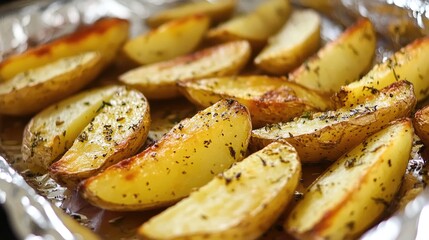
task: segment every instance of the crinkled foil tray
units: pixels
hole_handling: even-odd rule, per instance
[[[27,239],[86,239],[74,229],[70,229],[64,222],[64,217],[55,210],[57,206],[81,224],[87,227],[104,239],[135,239],[135,229],[143,222],[161,210],[126,213],[111,212],[95,208],[79,198],[78,194],[59,186],[47,176],[33,176],[20,166],[20,147],[23,127],[29,119],[0,116],[0,203],[5,207],[18,238]],[[24,51],[28,48],[74,31],[79,25],[92,23],[100,18],[110,16],[129,19],[132,23],[131,37],[147,30],[144,21],[150,14],[184,1],[176,0],[48,0],[22,0],[0,6],[0,61],[12,54]],[[359,16],[367,17],[373,21],[380,36],[376,54],[375,62],[382,61],[395,50],[414,39],[429,33],[428,18],[429,2],[422,0],[329,0],[314,1],[310,0],[292,0],[297,7],[311,7],[323,13],[322,38],[324,42],[330,41],[340,34],[343,29]],[[400,194],[409,196],[412,201],[398,202],[387,211],[383,221],[363,235],[361,239],[429,239],[429,229],[425,226],[429,225],[429,189],[425,189],[428,173],[425,161],[425,149],[416,138],[407,174]],[[275,224],[261,239],[287,239],[279,225]],[[237,12],[245,12],[255,7],[261,0],[240,0]],[[322,171],[324,166],[306,166],[309,175],[316,175]]]

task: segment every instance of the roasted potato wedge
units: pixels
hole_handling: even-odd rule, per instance
[[[200,43],[208,28],[210,23],[209,17],[204,15],[194,15],[169,22],[163,25],[158,28],[129,40],[124,45],[123,50],[126,56],[132,60],[142,65],[168,60],[188,53],[194,50],[198,45]]]
[[[81,187],[83,197],[93,205],[110,210],[138,210],[158,207],[171,204],[189,195],[193,189],[198,188],[209,182],[214,176],[228,168],[235,162],[243,159],[250,138],[251,126],[250,117],[247,109],[236,101],[230,100],[223,100],[200,112],[193,117],[182,121],[177,125],[158,142],[134,157],[124,160],[108,168],[103,172],[84,181]]]
[[[401,80],[406,80],[413,83],[416,97],[418,101],[419,101],[425,98],[429,95],[429,63],[428,65],[429,59],[429,36],[415,41],[401,49],[384,62],[374,66],[372,70],[360,80],[342,87],[340,92],[336,94],[335,100],[339,106],[349,106],[364,103],[366,98],[371,95],[375,91],[379,90],[392,83]]]
[[[24,132],[22,147],[22,152],[23,160],[32,172],[46,172],[50,164],[64,153],[72,146],[73,142],[84,128],[86,127],[97,114],[99,108],[112,97],[114,93],[121,88],[117,86],[110,86],[96,89],[88,90],[66,99],[45,109],[33,117],[27,125]]]
[[[385,88],[366,101],[366,103],[350,108],[346,107],[333,111],[323,112],[311,114],[306,114],[289,122],[269,125],[252,131],[251,147],[255,149],[259,149],[278,139],[284,139],[297,149],[302,162],[316,162],[324,160],[335,161],[343,154],[362,142],[368,136],[381,129],[388,123],[396,119],[409,116],[416,103],[415,97],[412,84],[406,81],[401,81]]]
[[[72,187],[76,186],[80,181],[94,175],[107,167],[135,154],[145,142],[149,131],[150,123],[150,118],[149,105],[143,94],[135,90],[129,90],[122,88],[115,93],[109,101],[106,101],[95,117],[82,131],[69,149],[60,160],[52,164],[49,168],[50,175],[59,183]]]
[[[327,110],[330,105],[330,101],[322,96],[299,85],[288,81],[286,79],[254,75],[256,76],[226,77],[181,81],[179,85],[188,99],[200,106],[207,107],[223,98],[230,98],[238,101],[249,109],[251,115],[253,127],[260,127],[270,123],[275,123],[284,121],[288,121],[298,116],[307,111],[316,111]]]
[[[429,106],[425,106],[425,107],[417,111],[414,116],[413,121],[414,128],[417,134],[426,146],[429,146]]]
[[[207,184],[177,204],[151,219],[140,227],[138,233],[149,239],[255,239],[264,233],[277,218],[292,197],[301,175],[301,166],[298,155],[294,148],[286,143],[274,142],[258,152],[253,154],[216,177]]]
[[[248,40],[254,49],[261,49],[266,43],[268,38],[279,30],[286,21],[289,15],[291,8],[288,0],[267,0],[262,3],[252,12],[234,18],[210,30],[207,35],[208,41],[216,43],[223,42],[241,40]]]
[[[26,115],[35,113],[52,104],[73,94],[81,89],[95,79],[102,69],[102,63],[100,55],[95,52],[89,52],[78,55],[64,58],[43,66],[25,71],[4,82],[0,82],[0,114],[15,115]]]
[[[185,3],[176,7],[160,11],[147,19],[146,24],[153,28],[157,27],[167,22],[178,19],[180,18],[197,14],[203,14],[210,17],[212,23],[216,24],[225,20],[229,18],[232,14],[234,10],[238,0],[218,0],[216,1],[205,1],[193,2]]]
[[[285,225],[285,229],[299,239],[355,239],[365,230],[373,224],[380,217],[394,197],[400,186],[407,166],[412,145],[413,131],[411,121],[407,119],[402,119],[371,136],[337,161],[320,177],[312,184],[304,194],[304,198],[299,201],[290,214]]]
[[[358,80],[370,68],[375,51],[376,41],[375,31],[371,22],[366,19],[360,19],[352,26],[347,29],[340,37],[324,46],[316,55],[308,60],[289,75],[290,80],[312,89],[328,93],[332,93],[340,90],[340,87],[349,83]]]
[[[129,25],[129,21],[115,18],[106,18],[100,20],[89,26],[83,27],[70,35],[68,35],[53,41],[28,50],[22,53],[10,57],[0,63],[0,81],[9,79],[22,72],[48,64],[62,58],[72,56],[89,51],[96,51],[100,53],[103,61],[103,66],[112,62],[120,48],[128,37]]]
[[[129,71],[120,76],[120,81],[143,92],[148,99],[164,99],[173,98],[181,95],[179,89],[176,85],[179,80],[196,79],[210,77],[232,75],[238,72],[247,62],[250,56],[251,49],[249,44],[245,41],[236,41],[205,49],[186,56],[181,57],[168,61],[140,67]]]
[[[320,35],[321,19],[318,13],[312,10],[294,10],[291,15],[280,31],[269,39],[268,44],[254,60],[256,66],[272,74],[286,74],[300,65],[310,56],[318,50],[320,43]]]

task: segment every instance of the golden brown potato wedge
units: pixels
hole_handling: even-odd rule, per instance
[[[264,70],[270,73],[277,74],[286,74],[300,65],[310,56],[318,50],[320,43],[320,33],[321,19],[318,13],[312,10],[295,10],[280,31],[269,39],[268,44],[254,60],[255,65]]]
[[[337,161],[320,177],[309,187],[304,196],[293,209],[285,225],[285,229],[299,239],[355,239],[365,230],[373,224],[380,217],[394,197],[400,186],[402,178],[405,173],[411,150],[413,138],[413,129],[410,119],[403,119],[374,134]]]
[[[210,30],[207,35],[208,41],[216,43],[240,40],[248,40],[254,49],[260,49],[266,43],[268,38],[279,30],[286,21],[289,15],[291,8],[288,0],[267,0],[260,4],[256,9],[249,13],[234,18]]]
[[[46,172],[50,164],[69,149],[82,130],[87,126],[96,115],[101,106],[112,97],[113,94],[121,88],[117,86],[106,87],[88,90],[66,99],[45,109],[33,117],[26,127],[24,133],[22,147],[22,152],[23,160],[31,171],[36,172]]]
[[[253,154],[216,177],[207,184],[177,204],[151,219],[139,228],[138,233],[148,239],[250,239],[255,239],[262,235],[277,218],[292,197],[301,175],[301,166],[298,155],[294,148],[286,143],[276,142]]]
[[[0,82],[0,114],[15,115],[26,115],[35,113],[50,105],[75,93],[95,79],[102,69],[103,65],[100,55],[95,52],[88,52],[78,55],[64,58],[43,66],[25,71],[4,82]]]
[[[40,46],[28,50],[22,53],[10,57],[0,63],[0,81],[9,79],[16,75],[29,69],[36,68],[65,57],[76,55],[88,51],[97,51],[102,55],[103,65],[109,64],[114,58],[122,45],[128,37],[129,25],[129,21],[115,18],[106,18],[98,21],[92,25],[80,28],[76,32]]]
[[[153,28],[157,27],[167,22],[178,19],[180,18],[197,14],[203,14],[210,17],[212,23],[218,23],[223,21],[229,18],[232,14],[234,10],[238,0],[218,0],[216,1],[207,1],[191,2],[182,4],[176,7],[163,10],[151,16],[146,20],[146,24]]]
[[[426,146],[429,146],[429,106],[425,106],[425,107],[417,111],[414,116],[413,121],[414,128],[417,134]]]
[[[158,28],[129,40],[125,44],[123,48],[125,55],[132,60],[142,65],[168,60],[188,53],[194,50],[200,42],[208,29],[210,22],[209,17],[204,15],[194,15],[169,22],[163,25]]]
[[[368,136],[381,129],[388,123],[396,119],[409,116],[416,103],[415,97],[412,84],[406,81],[401,81],[385,88],[369,99],[363,104],[350,108],[346,107],[333,111],[323,112],[311,114],[306,114],[290,122],[268,125],[259,129],[253,130],[252,135],[251,144],[253,148],[259,149],[278,139],[284,139],[297,149],[302,162],[315,162],[324,160],[335,161],[343,154],[362,142]]]
[[[217,174],[230,167],[235,162],[243,159],[250,138],[251,126],[250,117],[247,109],[236,101],[230,100],[223,100],[200,112],[193,117],[182,121],[177,125],[159,141],[136,156],[122,161],[108,168],[103,172],[84,181],[81,187],[83,197],[92,204],[105,209],[116,210],[135,210],[153,208],[171,204],[189,195],[194,189],[202,186],[207,183]]]
[[[200,106],[207,107],[224,98],[229,98],[234,99],[246,106],[249,110],[251,115],[253,127],[260,127],[270,123],[275,123],[284,121],[288,121],[298,116],[307,111],[323,111],[328,109],[330,105],[330,101],[322,96],[297,84],[288,81],[284,78],[278,78],[253,75],[255,76],[226,77],[181,81],[179,85],[188,99]]]
[[[149,105],[143,94],[135,90],[128,90],[122,87],[119,91],[115,92],[111,99],[104,104],[95,117],[82,131],[74,142],[70,149],[56,162],[49,167],[50,175],[59,183],[72,187],[76,186],[80,181],[94,175],[107,167],[135,154],[144,143],[148,134],[150,126],[150,118]]]
[[[309,88],[323,92],[330,93],[338,91],[340,87],[354,81],[358,80],[368,69],[371,65],[373,57],[375,53],[376,39],[375,31],[371,22],[366,19],[360,19],[352,26],[347,29],[340,37],[324,46],[315,56],[310,58],[297,69],[290,74],[290,80],[296,82]]]
[[[339,106],[349,106],[363,103],[368,96],[372,95],[372,93],[385,87],[396,81],[403,80],[410,81],[414,86],[415,94],[418,101],[419,101],[425,98],[429,95],[429,53],[429,37],[417,40],[401,49],[384,62],[374,66],[372,70],[360,80],[342,87],[340,92],[336,94],[336,101]]]
[[[143,92],[148,99],[166,99],[180,96],[179,88],[175,85],[181,80],[220,76],[233,75],[243,68],[249,59],[251,50],[250,45],[245,41],[236,41],[205,49],[186,56],[176,58],[172,60],[144,66],[128,71],[120,76],[120,81]]]

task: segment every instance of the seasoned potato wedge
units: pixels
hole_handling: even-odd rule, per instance
[[[301,167],[298,155],[293,147],[286,143],[276,142],[253,154],[216,177],[207,184],[177,204],[151,219],[139,228],[139,234],[149,239],[255,239],[265,232],[268,228],[277,218],[292,197],[301,175]]]
[[[32,118],[25,128],[23,137],[22,150],[23,159],[26,163],[31,171],[36,172],[46,172],[50,164],[69,149],[82,130],[86,127],[97,114],[98,110],[103,103],[109,100],[115,92],[119,90],[119,86],[110,86],[101,88],[89,90],[66,99],[45,109]]]
[[[217,23],[225,20],[229,18],[232,14],[236,6],[237,0],[219,0],[215,1],[207,1],[191,2],[180,5],[179,6],[161,11],[150,17],[146,20],[147,25],[153,28],[161,25],[167,22],[184,17],[193,15],[198,14],[203,14],[210,17],[212,23]]]
[[[414,108],[416,101],[413,90],[412,84],[406,81],[401,81],[385,88],[379,92],[372,98],[367,100],[365,104],[359,105],[352,108],[345,107],[338,110],[304,115],[290,122],[268,125],[252,132],[251,144],[253,148],[261,148],[278,139],[284,139],[297,149],[302,162],[315,162],[325,160],[335,161],[343,154],[362,142],[366,137],[381,129],[388,123],[398,118],[407,117]]]
[[[320,43],[320,33],[321,19],[318,13],[312,10],[294,10],[286,23],[278,33],[270,38],[268,44],[254,60],[255,65],[264,70],[270,73],[277,74],[284,74],[289,72],[297,67],[301,64],[311,55],[318,50]]]
[[[425,145],[425,146],[429,146],[429,106],[425,106],[425,107],[417,111],[414,116],[413,123],[416,134],[418,135]]]
[[[105,209],[116,210],[133,210],[153,208],[171,204],[190,194],[193,189],[200,187],[208,182],[217,174],[230,167],[233,162],[243,159],[250,138],[251,126],[248,110],[237,102],[232,100],[223,100],[200,112],[193,117],[182,121],[177,125],[159,141],[136,156],[122,161],[108,168],[103,172],[84,181],[81,187],[83,197],[92,204]]]
[[[52,104],[73,94],[95,79],[102,69],[102,63],[100,55],[95,52],[89,52],[61,59],[41,67],[36,68],[25,71],[4,82],[0,82],[0,114],[17,115],[26,115],[35,113]]]
[[[209,17],[204,15],[194,15],[188,17],[169,22],[149,32],[139,36],[126,42],[123,48],[125,55],[132,60],[140,64],[149,64],[157,62],[164,61],[186,54],[194,50],[200,42],[208,29],[210,22]]]
[[[70,35],[65,36],[56,40],[28,50],[23,53],[12,56],[0,63],[0,81],[9,79],[19,73],[26,71],[30,69],[39,67],[62,58],[71,56],[88,51],[97,51],[102,55],[103,65],[109,64],[114,58],[122,45],[128,37],[129,23],[127,20],[112,18],[106,18],[98,21],[92,25],[83,27]]]
[[[240,40],[248,40],[254,49],[259,49],[266,43],[268,38],[279,30],[286,21],[289,15],[291,8],[288,0],[267,0],[262,3],[252,12],[234,18],[226,22],[221,24],[215,28],[210,30],[207,35],[208,41],[217,43],[222,42]]]
[[[256,76],[229,77],[213,78],[194,80],[180,81],[179,85],[188,99],[200,106],[207,107],[223,98],[231,98],[238,101],[249,109],[251,115],[253,127],[260,127],[270,123],[275,123],[283,121],[288,121],[300,115],[306,111],[314,111],[327,110],[330,105],[330,101],[322,96],[299,85],[288,81],[286,79],[254,75]]]
[[[419,101],[425,98],[429,95],[429,53],[429,37],[417,40],[401,49],[384,62],[373,67],[373,69],[359,81],[354,82],[342,87],[340,92],[336,94],[336,101],[338,105],[347,106],[363,103],[368,96],[372,95],[373,92],[379,90],[392,83],[401,80],[406,80],[413,83],[416,97],[418,101]]]
[[[371,65],[373,57],[375,53],[376,39],[375,31],[371,22],[366,19],[359,19],[357,23],[347,29],[340,37],[324,46],[315,56],[311,58],[290,74],[289,79],[309,88],[328,93],[332,93],[337,91],[344,85],[359,79],[368,69]]]
[[[116,92],[109,101],[106,101],[95,118],[83,129],[71,147],[60,160],[54,163],[49,167],[50,175],[60,183],[72,187],[77,185],[80,181],[93,175],[109,166],[135,154],[144,143],[149,132],[150,122],[149,106],[147,101],[143,94],[135,90],[128,90],[124,88]]]
[[[140,67],[129,71],[120,76],[120,81],[137,89],[143,92],[148,99],[166,99],[180,96],[179,88],[176,85],[179,80],[196,79],[208,77],[232,75],[238,72],[247,62],[250,56],[251,49],[249,44],[245,41],[235,41],[237,42],[226,43],[199,51],[195,53],[168,61]]]
[[[401,180],[406,170],[412,145],[413,131],[411,121],[407,119],[402,119],[371,136],[337,161],[320,177],[309,187],[304,196],[293,209],[285,225],[286,230],[299,239],[355,239],[378,219],[394,197],[401,184]]]

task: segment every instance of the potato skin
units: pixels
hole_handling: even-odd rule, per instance
[[[415,113],[413,120],[413,125],[417,135],[418,135],[425,145],[425,146],[429,146],[429,106],[426,106]]]

